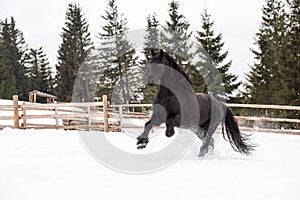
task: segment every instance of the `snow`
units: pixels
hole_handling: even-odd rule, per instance
[[[264,199],[281,200],[286,199],[293,200],[300,199],[299,183],[300,179],[300,136],[276,134],[264,132],[246,132],[246,134],[252,133],[253,142],[260,145],[251,157],[247,157],[233,151],[230,145],[219,134],[215,134],[215,151],[204,158],[197,158],[201,142],[196,140],[190,145],[181,159],[163,168],[152,173],[140,174],[129,174],[114,170],[102,164],[92,155],[83,142],[82,137],[86,135],[104,136],[113,147],[130,154],[144,156],[151,155],[155,153],[160,154],[160,150],[171,144],[180,145],[174,138],[165,138],[163,128],[156,128],[150,135],[150,141],[146,149],[137,151],[135,143],[137,135],[141,133],[143,129],[128,128],[122,133],[83,132],[58,130],[39,130],[31,129],[23,130],[7,128],[0,131],[0,200],[37,200],[70,199],[74,200],[89,199],[137,199],[141,200],[165,199],[180,200],[184,199],[225,200],[230,199],[257,200]],[[119,157],[104,146],[102,150],[106,158],[117,159],[121,162],[127,161],[123,157]],[[145,120],[133,119],[124,119],[122,123],[140,125],[144,125]],[[53,122],[46,119],[41,119],[33,123],[53,124]],[[13,105],[11,100],[0,100],[0,105]],[[0,116],[12,116],[12,111],[1,111]],[[32,114],[47,114],[48,111],[26,111]],[[0,121],[0,125],[13,125],[12,121]],[[189,134],[182,130],[176,129],[176,134]],[[161,157],[162,159],[171,157],[173,153]],[[151,164],[144,161],[143,165]]]
[[[233,151],[228,142],[224,141],[222,137],[217,138],[215,152],[201,159],[197,157],[199,146],[198,142],[193,143],[182,158],[170,166],[154,173],[137,175],[122,173],[111,169],[97,162],[85,149],[81,143],[81,140],[77,131],[50,130],[36,130],[32,129],[24,130],[6,128],[0,131],[0,200],[40,200],[67,199],[78,200],[87,199],[91,200],[96,199],[140,199],[144,200],[163,199],[201,199],[208,200],[223,199],[252,200],[267,199],[277,200],[290,199],[300,199],[299,183],[300,179],[300,136],[265,133],[253,133],[253,141],[259,145],[255,153],[249,157],[241,155]],[[106,138],[118,145],[123,141],[123,148],[132,149],[132,143],[134,133],[129,134],[119,133],[106,133]],[[150,141],[149,148],[156,148],[157,139]],[[161,131],[157,129],[154,134],[158,138],[163,138]],[[109,155],[111,152],[102,152]]]

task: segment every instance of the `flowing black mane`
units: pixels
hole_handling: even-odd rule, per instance
[[[178,65],[174,58],[167,53],[164,53],[164,55],[170,64],[170,68],[171,67],[177,71],[185,77],[187,81],[191,84],[192,87],[193,85],[193,84],[190,78],[189,79],[189,75],[181,68],[182,67]]]

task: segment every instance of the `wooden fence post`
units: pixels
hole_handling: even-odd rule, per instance
[[[123,125],[123,107],[121,106],[120,105],[119,110],[120,123],[120,127],[122,131]]]
[[[19,128],[19,116],[18,101],[18,95],[13,95],[13,102],[14,118],[14,128]]]
[[[57,103],[57,101],[54,101],[55,107],[54,109],[55,113],[55,118],[56,126],[57,128],[59,124],[58,117],[58,110],[56,105]]]
[[[25,102],[23,102],[23,107],[22,105],[23,113],[23,128],[26,129],[27,125],[26,113]]]
[[[89,105],[87,108],[88,117],[87,118],[87,124],[89,128],[88,127],[89,132],[91,130],[90,126],[91,128],[91,117],[90,119],[91,113],[91,109]]]
[[[103,118],[104,122],[104,132],[108,132],[108,108],[107,95],[103,95],[102,98],[103,103],[103,107],[104,119]]]
[[[36,103],[37,96],[35,92],[34,95],[34,103]]]

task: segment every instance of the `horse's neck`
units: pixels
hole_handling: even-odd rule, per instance
[[[173,91],[171,90],[167,87],[161,84],[158,92],[158,96],[161,98],[169,96],[173,96],[174,94],[175,93],[183,95],[188,95],[186,94],[192,95],[196,95],[196,94],[192,86],[188,84],[186,83],[183,85],[187,84],[186,86],[179,85],[181,84],[178,82],[177,88],[176,85],[175,86],[176,89],[175,90],[177,91]],[[179,90],[181,90],[179,91],[178,91]]]
[[[158,96],[159,98],[163,98],[167,96],[172,96],[176,93],[178,95],[195,95],[195,92],[191,84],[187,78],[184,75],[177,71],[175,72],[171,70],[164,73],[163,77],[161,79],[160,90],[159,88]]]
[[[159,91],[158,94],[159,97],[165,97],[173,94],[172,93],[170,90],[171,89],[169,89],[163,85],[160,85]]]

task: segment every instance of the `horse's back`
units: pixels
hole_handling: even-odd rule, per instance
[[[203,108],[204,105],[206,107],[210,109],[208,110],[211,110],[213,106],[211,105],[214,105],[214,107],[219,107],[217,108],[222,109],[226,108],[226,105],[222,102],[218,100],[214,97],[208,94],[200,93],[196,93],[197,98],[199,103],[199,106]]]
[[[203,124],[209,123],[211,115],[211,100],[210,95],[202,93],[196,93],[197,98],[198,100],[200,116],[200,126],[205,125]]]
[[[210,104],[210,95],[208,94],[200,93],[196,93],[197,98],[200,104],[201,103],[206,104]]]

